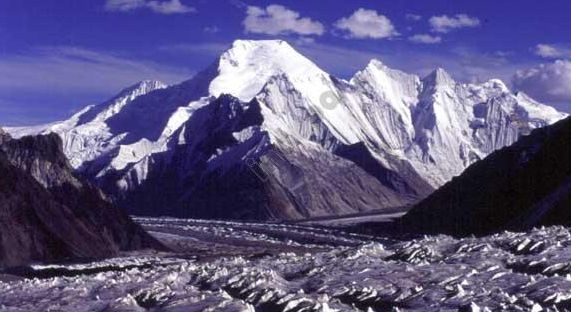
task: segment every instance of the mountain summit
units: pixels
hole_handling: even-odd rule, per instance
[[[216,75],[209,84],[209,91],[210,95],[217,97],[223,94],[230,94],[243,101],[250,101],[257,95],[272,77],[286,75],[294,85],[305,85],[310,86],[312,81],[328,75],[313,63],[295,50],[287,42],[280,40],[249,41],[238,40],[233,43],[232,47],[221,55],[218,61]]]
[[[62,137],[66,154],[76,169],[100,185],[114,199],[133,213],[201,217],[263,219],[296,219],[315,216],[338,215],[410,204],[426,196],[470,165],[497,149],[509,145],[533,129],[552,124],[566,115],[522,95],[513,94],[499,79],[477,84],[458,83],[441,68],[424,78],[392,69],[375,59],[348,81],[328,74],[283,41],[250,41],[238,40],[209,67],[188,81],[167,87],[159,83],[146,84],[143,88],[131,88],[103,104],[87,108],[65,121],[47,126],[24,129],[9,129],[12,134],[56,132]]]

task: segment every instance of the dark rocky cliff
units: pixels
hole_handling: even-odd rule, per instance
[[[163,247],[125,214],[106,200],[97,188],[76,178],[73,174],[61,149],[61,141],[57,135],[27,137],[14,141],[0,129],[0,266],[22,265],[34,262],[49,262],[83,258],[97,258],[113,256],[122,251],[151,248],[162,249]]]
[[[528,136],[522,138],[513,145],[493,153],[483,160],[472,165],[460,176],[448,183],[418,204],[400,220],[400,228],[408,232],[443,233],[456,235],[483,234],[504,230],[524,230],[534,226],[559,224],[571,226],[571,117],[550,126],[535,130]]]

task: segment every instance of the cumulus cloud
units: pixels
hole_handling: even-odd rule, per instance
[[[571,58],[571,49],[557,45],[543,44],[538,44],[534,49],[534,53],[539,56],[546,58]]]
[[[105,9],[109,11],[120,11],[124,12],[146,7],[146,1],[144,0],[107,0],[106,4],[105,5]]]
[[[351,16],[342,18],[335,23],[335,27],[342,30],[347,31],[350,38],[356,38],[361,39],[367,38],[380,39],[393,37],[399,35],[390,19],[376,11],[359,8]]]
[[[106,10],[111,11],[126,12],[135,10],[140,9],[148,9],[156,13],[163,14],[181,14],[193,12],[196,10],[192,7],[182,4],[180,0],[170,0],[166,1],[150,0],[107,0],[105,7]]]
[[[207,27],[203,27],[205,28],[203,29],[205,33],[209,33],[212,34],[220,32],[220,28],[216,26],[205,26]]]
[[[408,38],[411,42],[427,44],[436,44],[441,42],[442,38],[439,36],[434,36],[427,34],[417,34]]]
[[[286,34],[313,35],[322,35],[324,32],[324,26],[319,22],[306,17],[301,17],[300,13],[289,9],[281,5],[272,4],[264,8],[250,5],[247,9],[247,15],[243,23],[246,33],[253,33],[273,35]]]
[[[413,14],[406,14],[405,16],[407,20],[416,21],[418,21],[422,19],[422,16],[421,15]]]
[[[571,101],[571,61],[563,60],[557,60],[552,63],[542,64],[529,69],[517,71],[513,79],[513,83],[516,88],[525,92],[538,100],[548,102],[558,102]]]
[[[442,16],[433,16],[429,19],[429,23],[433,32],[443,33],[447,33],[453,30],[463,28],[476,27],[480,25],[480,22],[478,18],[472,17],[465,14],[458,14],[454,16],[440,15]]]

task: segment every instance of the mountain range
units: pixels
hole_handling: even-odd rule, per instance
[[[472,165],[496,150],[512,144],[535,129],[555,123],[567,115],[536,101],[521,92],[514,93],[501,81],[496,79],[472,84],[457,82],[443,69],[437,69],[425,77],[405,73],[374,60],[348,80],[337,78],[327,73],[283,41],[250,41],[238,40],[211,65],[191,79],[171,86],[155,81],[144,81],[128,88],[104,103],[87,107],[65,121],[33,127],[6,129],[14,136],[55,133],[61,137],[65,154],[76,171],[102,188],[107,195],[130,213],[144,215],[164,215],[201,218],[276,220],[348,214],[413,204],[424,198]]]

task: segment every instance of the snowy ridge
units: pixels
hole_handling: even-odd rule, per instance
[[[156,163],[155,155],[168,153],[177,146],[190,145],[210,135],[195,129],[193,136],[186,135],[194,115],[225,94],[231,95],[246,105],[253,100],[260,104],[261,120],[247,129],[237,129],[234,142],[210,155],[211,160],[221,157],[235,165],[251,155],[261,156],[267,149],[251,143],[264,137],[268,144],[278,148],[310,151],[313,144],[324,153],[339,154],[341,150],[362,144],[370,157],[392,177],[402,175],[397,180],[409,186],[417,196],[422,197],[462,172],[466,167],[497,149],[509,145],[532,129],[551,124],[567,115],[531,99],[523,93],[514,94],[500,81],[495,79],[479,84],[459,84],[442,68],[423,78],[392,69],[375,59],[348,81],[336,78],[326,73],[283,41],[237,41],[211,66],[195,77],[178,85],[168,87],[158,82],[145,82],[127,89],[115,98],[101,105],[89,107],[65,121],[45,126],[25,129],[6,129],[14,136],[42,132],[56,132],[63,138],[65,151],[73,166],[98,179],[103,179],[111,172],[120,172],[115,184],[123,191],[135,188],[146,180]],[[237,148],[241,150],[248,146],[257,149],[257,153],[231,152]],[[371,173],[370,168],[362,168]]]
[[[67,120],[60,122],[26,128],[7,128],[7,131],[17,138],[22,136],[54,132],[60,135],[64,143],[64,152],[69,159],[71,164],[74,168],[78,168],[80,165],[112,150],[123,136],[114,136],[106,122],[108,119],[121,112],[122,109],[136,98],[155,90],[167,88],[167,86],[161,82],[157,81],[144,81],[123,90],[116,96],[110,100],[99,105],[90,105],[75,114]]]
[[[568,143],[571,139],[571,119],[567,118],[554,124],[536,130],[509,146],[493,153],[468,168],[458,177],[447,183],[429,196],[414,206],[399,222],[406,231],[429,233],[444,233],[452,235],[477,235],[493,233],[503,230],[522,231],[535,226],[557,224],[570,224],[568,210],[571,200],[571,165],[559,159],[571,159],[571,150]]]

